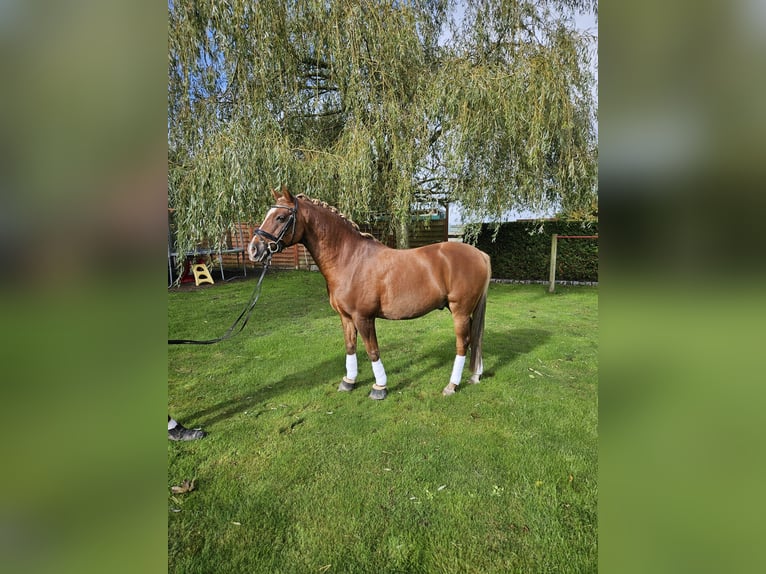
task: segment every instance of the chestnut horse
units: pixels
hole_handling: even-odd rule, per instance
[[[482,347],[487,291],[491,273],[489,255],[464,243],[444,242],[413,249],[398,250],[387,247],[368,234],[361,233],[357,225],[325,203],[300,195],[294,196],[283,187],[281,193],[272,191],[276,201],[255,233],[248,247],[249,259],[254,262],[267,262],[272,255],[293,244],[302,243],[313,257],[326,281],[331,306],[340,315],[345,337],[346,355],[346,372],[338,391],[353,390],[358,375],[356,351],[357,333],[361,334],[376,380],[369,395],[373,399],[385,399],[387,378],[380,356],[375,327],[376,318],[399,320],[420,317],[435,309],[448,308],[452,314],[456,339],[456,355],[448,385],[443,390],[443,396],[453,395],[460,382],[467,348],[471,348],[470,383],[478,383],[483,370]]]

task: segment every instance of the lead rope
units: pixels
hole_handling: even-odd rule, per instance
[[[262,282],[265,275],[270,265],[271,259],[270,257],[264,262],[262,271],[260,277],[248,303],[239,316],[223,335],[215,339],[205,340],[173,339],[168,340],[169,345],[189,344],[198,345],[205,345],[214,344],[228,339],[241,332],[247,323],[254,307],[260,295]],[[242,322],[237,331],[234,331],[240,321]]]

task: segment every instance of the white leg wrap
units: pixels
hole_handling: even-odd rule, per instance
[[[376,382],[375,384],[380,387],[385,387],[387,382],[387,377],[381,359],[371,363]]]
[[[473,383],[478,383],[482,374],[483,374],[483,360],[480,360],[476,372],[471,375],[470,380]]]
[[[171,418],[168,422],[168,430],[172,430],[174,428],[178,425],[177,421]]]
[[[451,376],[449,382],[459,386],[466,358],[466,355],[462,356],[456,355]]]
[[[346,354],[346,369],[347,373],[346,377],[351,380],[356,380],[358,373],[357,357],[356,354]]]

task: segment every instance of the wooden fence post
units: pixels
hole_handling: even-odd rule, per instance
[[[552,234],[551,243],[551,258],[550,262],[549,283],[549,287],[548,292],[553,294],[555,287],[556,257],[557,257],[557,244],[558,234]]]

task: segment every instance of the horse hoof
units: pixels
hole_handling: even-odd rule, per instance
[[[386,388],[377,389],[373,387],[374,388],[370,391],[369,398],[375,400],[381,400],[386,398],[387,392]]]
[[[471,384],[476,384],[480,383],[480,381],[479,376],[475,376],[475,375],[471,377],[468,382]]]
[[[455,394],[457,386],[453,383],[449,383],[443,390],[442,393],[443,396],[450,396]]]
[[[339,385],[338,390],[339,392],[344,391],[342,392],[350,391],[354,390],[355,386],[355,382],[351,382],[346,378],[344,376],[344,378]]]

